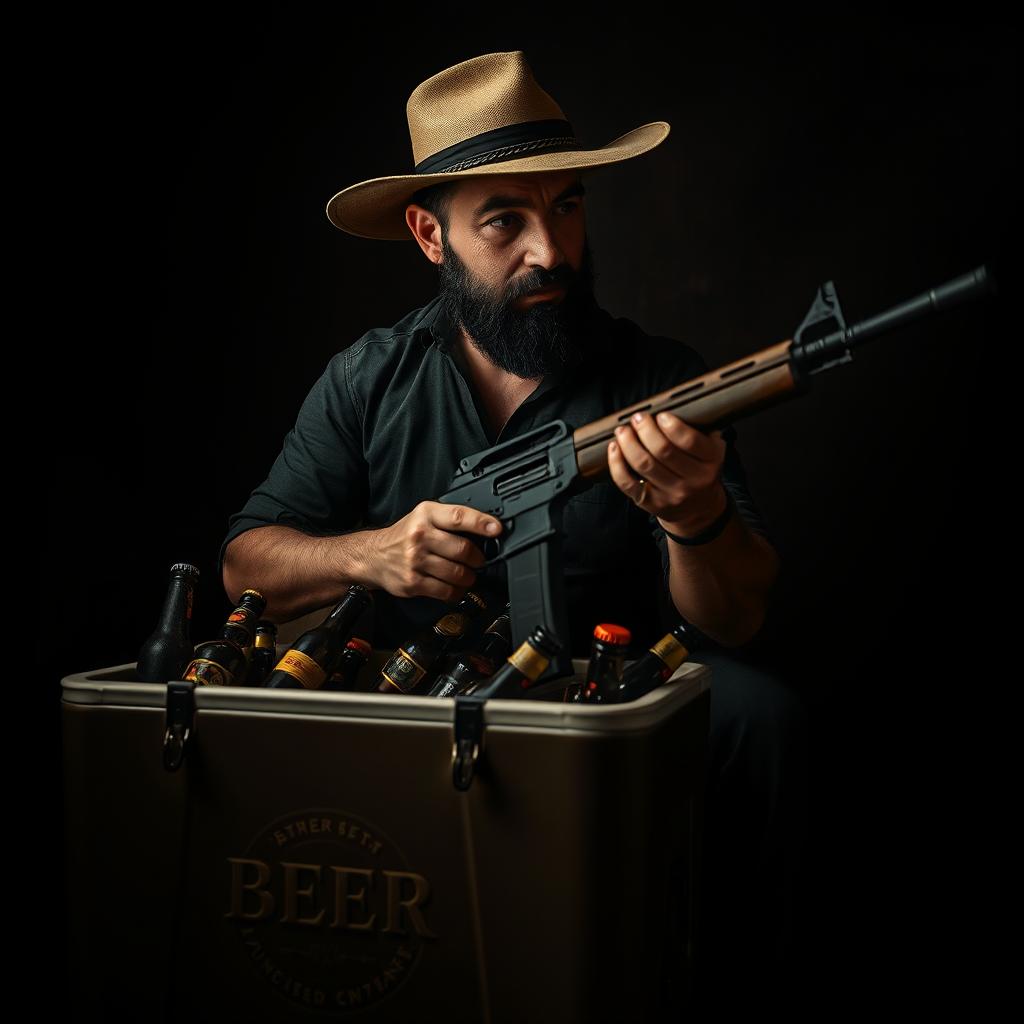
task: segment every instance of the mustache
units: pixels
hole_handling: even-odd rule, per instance
[[[449,300],[460,306],[467,300],[476,304],[475,316],[478,320],[503,319],[507,317],[518,319],[525,315],[534,318],[556,313],[562,317],[577,303],[592,295],[594,275],[590,245],[585,243],[582,264],[577,271],[567,260],[550,269],[537,266],[499,287],[489,286],[472,275],[469,268],[452,248],[447,237],[442,237],[443,260],[437,265],[442,293],[450,296]],[[524,311],[517,309],[517,300],[523,296],[551,288],[560,288],[566,293],[563,302],[557,310],[535,309]]]
[[[570,288],[579,276],[575,270],[567,263],[563,263],[549,271],[542,268],[537,268],[519,278],[513,280],[506,290],[505,302],[510,303],[521,297],[535,292],[558,287]]]

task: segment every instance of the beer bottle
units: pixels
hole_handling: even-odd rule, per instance
[[[583,684],[575,697],[575,703],[609,703],[616,701],[616,694],[622,680],[624,657],[632,638],[629,628],[605,622],[594,627],[591,655]]]
[[[246,685],[261,686],[277,662],[276,644],[277,632],[277,625],[267,620],[261,620],[257,623],[254,647],[253,647],[249,672],[246,678]]]
[[[433,678],[432,670],[439,665],[443,656],[459,641],[464,638],[473,622],[487,608],[484,599],[472,591],[467,591],[455,610],[444,615],[406,647],[398,647],[382,670],[377,692],[386,693],[420,694],[428,690]]]
[[[453,664],[442,671],[427,695],[439,697],[449,697],[465,691],[474,684],[493,675],[501,663],[507,659],[512,646],[510,616],[505,612],[493,621],[484,633],[475,649],[466,650],[453,659]]]
[[[348,642],[332,674],[322,689],[332,691],[365,692],[368,688],[365,681],[360,685],[359,675],[372,650],[371,644],[363,638],[352,637]]]
[[[190,639],[190,628],[195,587],[199,578],[199,570],[189,563],[176,563],[170,567],[170,580],[157,626],[141,646],[136,665],[136,676],[139,681],[161,683],[181,678],[193,655],[193,646]]]
[[[353,582],[345,595],[320,625],[304,633],[280,659],[265,684],[269,688],[321,689],[334,670],[351,636],[356,620],[372,602],[372,593],[365,587]]]
[[[562,645],[553,631],[539,624],[533,632],[491,677],[475,685],[469,692],[484,698],[513,698],[528,696],[528,689],[546,671],[552,658],[562,650]]]
[[[266,605],[266,599],[255,589],[247,589],[242,593],[238,605],[231,614],[222,629],[220,638],[198,645],[182,679],[195,680],[198,685],[243,685],[249,667],[247,651],[254,643],[256,624]]]
[[[680,622],[673,630],[661,638],[640,658],[624,671],[622,680],[616,692],[616,701],[623,702],[637,699],[667,680],[700,644],[695,630],[685,622]]]

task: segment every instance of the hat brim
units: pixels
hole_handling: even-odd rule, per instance
[[[545,172],[602,166],[633,158],[656,147],[669,135],[670,125],[662,120],[639,126],[597,150],[578,150],[539,154],[453,172],[388,176],[371,179],[350,186],[334,195],[327,205],[327,216],[337,228],[359,237],[388,240],[412,240],[413,236],[405,221],[405,209],[414,193],[420,189],[443,181],[470,177]]]

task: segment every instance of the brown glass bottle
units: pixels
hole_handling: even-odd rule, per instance
[[[620,702],[635,700],[665,682],[675,671],[699,646],[698,634],[685,622],[681,622],[659,640],[640,658],[624,671],[621,683],[616,690],[614,700]]]
[[[425,693],[432,685],[434,670],[440,665],[442,657],[465,637],[472,623],[487,608],[484,599],[472,591],[467,592],[455,610],[444,615],[429,629],[420,634],[408,646],[398,647],[382,670],[377,692],[412,694]]]
[[[591,655],[583,684],[574,699],[579,703],[610,703],[616,701],[616,694],[622,679],[624,658],[632,637],[629,628],[609,623],[603,623],[594,627]]]
[[[136,678],[142,682],[166,683],[170,680],[180,680],[193,656],[190,632],[195,587],[199,578],[199,570],[189,563],[176,563],[170,567],[170,579],[157,627],[141,646],[136,665]]]
[[[198,646],[182,678],[186,680],[194,680],[199,685],[242,685],[248,671],[248,661],[247,650],[253,646],[257,622],[266,607],[266,599],[255,589],[246,589],[241,596],[238,605],[230,615],[222,630],[221,637]]]
[[[562,645],[554,632],[539,624],[533,632],[508,658],[493,676],[477,684],[466,692],[482,698],[515,698],[528,696],[529,689],[546,670],[552,658],[562,650]]]
[[[336,667],[352,634],[355,622],[372,602],[372,593],[362,585],[352,583],[345,595],[320,625],[300,636],[278,662],[265,684],[269,688],[321,689]]]
[[[352,637],[348,642],[332,674],[322,688],[331,691],[364,692],[370,688],[365,681],[360,684],[359,675],[372,650],[371,644],[364,638]]]
[[[438,676],[428,695],[439,697],[450,697],[466,691],[474,684],[493,675],[501,664],[508,658],[512,646],[510,618],[509,614],[501,614],[485,631],[476,647],[463,652],[452,658],[452,664],[446,667]]]
[[[267,620],[261,620],[257,623],[255,640],[251,655],[250,667],[246,680],[246,685],[255,686],[261,686],[277,662],[276,642],[277,638],[277,625]]]

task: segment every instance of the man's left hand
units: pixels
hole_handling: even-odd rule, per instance
[[[617,427],[615,440],[608,443],[608,460],[611,477],[620,490],[644,510],[655,516],[667,531],[693,537],[715,521],[724,510],[729,500],[720,476],[727,445],[719,431],[705,434],[672,413],[662,412],[655,419],[647,413],[635,414],[630,424]]]

